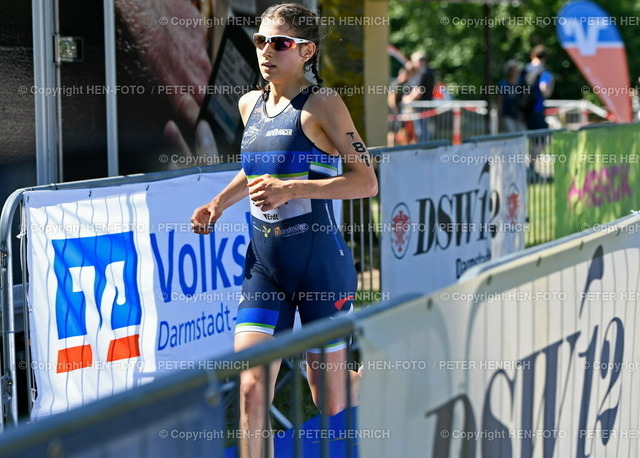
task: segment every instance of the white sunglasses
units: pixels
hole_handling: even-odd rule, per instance
[[[261,50],[265,47],[266,43],[271,43],[276,51],[285,51],[294,48],[298,44],[310,43],[310,40],[282,35],[267,36],[259,33],[253,33],[253,40],[256,47]]]

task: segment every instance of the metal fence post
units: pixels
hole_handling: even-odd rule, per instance
[[[15,329],[13,303],[13,281],[11,255],[11,233],[12,223],[16,210],[22,199],[23,189],[12,192],[7,200],[0,216],[0,296],[2,315],[2,342],[3,346],[2,363],[1,392],[3,411],[1,426],[3,430],[6,425],[16,425],[18,421],[17,402],[16,371],[15,336]]]

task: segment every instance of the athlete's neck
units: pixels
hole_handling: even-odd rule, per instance
[[[302,78],[294,80],[282,82],[269,82],[270,96],[274,105],[276,105],[283,99],[290,101],[301,92],[304,88],[313,85],[307,78],[302,77]]]

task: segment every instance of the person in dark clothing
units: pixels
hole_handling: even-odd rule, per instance
[[[498,82],[499,89],[498,96],[498,108],[500,123],[500,131],[506,133],[516,132],[525,130],[517,103],[517,93],[519,89],[518,82],[521,67],[520,63],[515,60],[511,59],[504,65],[504,78]]]
[[[407,84],[411,87],[411,91],[403,97],[403,103],[406,104],[416,101],[429,101],[433,100],[433,93],[435,85],[435,71],[429,67],[428,61],[425,52],[417,51],[411,55],[411,64],[414,74],[409,80]],[[422,107],[414,111],[418,115],[418,119],[414,121],[414,125],[418,142],[423,142],[428,141],[431,137],[430,120],[426,115],[427,111]]]
[[[522,71],[519,80],[520,84],[532,91],[533,100],[531,106],[522,112],[527,129],[531,130],[548,128],[544,113],[544,100],[549,98],[553,92],[554,86],[554,77],[546,68],[546,64],[548,57],[548,53],[546,49],[543,45],[538,45],[533,48],[530,56],[531,60]]]
[[[544,101],[550,97],[553,92],[554,86],[554,77],[546,68],[546,64],[548,57],[548,52],[543,45],[537,45],[532,50],[530,56],[531,60],[522,71],[519,80],[519,84],[528,91],[530,92],[532,100],[530,105],[521,111],[528,130],[548,129],[548,125],[545,119],[545,111]],[[543,176],[536,169],[536,160],[543,148],[545,147],[546,137],[535,136],[530,144],[530,162],[527,174],[529,182],[539,183],[540,182],[548,182],[552,180],[552,176]]]

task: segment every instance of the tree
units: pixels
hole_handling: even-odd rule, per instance
[[[523,63],[528,62],[530,49],[537,44],[545,44],[551,52],[548,66],[557,78],[553,99],[585,99],[581,89],[587,82],[559,44],[556,31],[557,15],[566,0],[529,0],[525,3],[500,3],[489,7],[489,16],[485,17],[482,4],[467,4],[440,2],[425,2],[394,0],[388,5],[391,21],[390,42],[407,55],[420,48],[428,53],[431,66],[437,70],[437,77],[454,91],[462,85],[475,88],[478,93],[484,83],[484,32],[486,27],[491,27],[491,84],[495,84],[502,76],[502,67],[507,60],[513,58]],[[623,4],[614,2],[602,6],[615,19],[628,52],[630,74],[632,85],[637,84],[640,71],[640,63],[635,57],[633,50],[640,48],[640,36],[637,32],[637,27],[640,23],[640,4],[631,2]],[[484,97],[467,92],[453,95],[460,99],[476,99]],[[599,103],[596,96],[591,93],[585,97]]]
[[[325,84],[338,90],[362,87],[364,83],[363,76],[363,49],[364,33],[362,27],[345,25],[338,22],[339,18],[359,17],[363,15],[363,0],[321,0],[320,5],[321,14],[326,20],[324,45],[326,50],[321,54],[321,63],[322,73]],[[343,92],[343,98],[348,107],[357,129],[364,135],[364,96],[360,93],[347,97]]]

